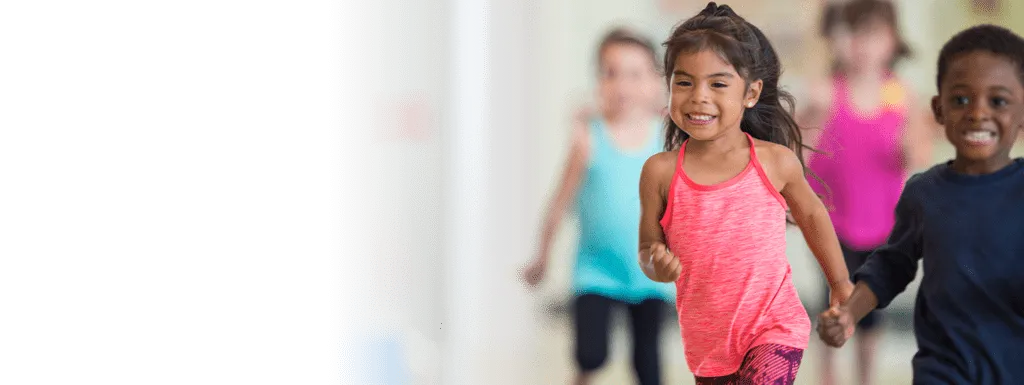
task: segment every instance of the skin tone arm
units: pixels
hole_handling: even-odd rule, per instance
[[[666,208],[666,198],[674,171],[676,157],[674,152],[664,152],[653,156],[645,163],[641,174],[640,186],[641,216],[638,261],[644,274],[653,281],[660,282],[675,282],[681,274],[681,266],[679,262],[667,248],[664,234],[660,222]]]
[[[587,166],[590,146],[586,123],[583,119],[587,115],[582,113],[577,115],[573,126],[572,143],[567,162],[563,171],[557,191],[549,205],[543,224],[537,253],[531,263],[524,268],[523,277],[527,284],[534,287],[543,279],[555,233],[565,213],[575,197]]]
[[[783,183],[780,193],[789,205],[793,218],[803,233],[809,247],[815,256],[824,272],[831,289],[830,304],[834,306],[844,302],[853,291],[853,285],[849,279],[849,275],[835,231],[826,208],[810,187],[804,175],[804,170],[796,156],[791,150],[781,146],[773,146],[775,164]]]

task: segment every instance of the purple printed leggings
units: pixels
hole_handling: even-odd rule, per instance
[[[696,385],[793,385],[803,354],[803,350],[786,346],[774,344],[766,344],[757,346],[748,351],[739,369],[734,374],[718,377],[696,377]]]

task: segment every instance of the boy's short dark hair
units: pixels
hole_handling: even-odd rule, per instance
[[[973,51],[985,51],[1002,56],[1011,61],[1017,67],[1018,77],[1024,87],[1024,38],[1005,28],[989,24],[983,24],[969,28],[954,35],[941,49],[938,60],[937,86],[941,91],[941,84],[951,62],[956,56]]]

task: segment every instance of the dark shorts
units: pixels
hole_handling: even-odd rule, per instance
[[[868,250],[864,251],[851,249],[844,244],[840,243],[848,271],[851,279],[856,271],[863,265],[874,250]],[[857,325],[858,330],[869,331],[873,330],[880,324],[881,318],[881,313],[877,310],[873,310],[862,319]],[[829,288],[826,282],[825,291],[825,297],[824,304],[827,308],[829,300]]]
[[[695,377],[697,385],[793,385],[803,356],[803,350],[787,346],[775,344],[757,345],[747,352],[741,365],[737,372],[730,375],[718,377]]]

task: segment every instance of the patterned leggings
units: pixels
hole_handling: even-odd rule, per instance
[[[696,385],[793,385],[803,354],[804,350],[776,344],[766,344],[757,346],[748,351],[738,371],[730,375],[718,377],[696,377]]]

